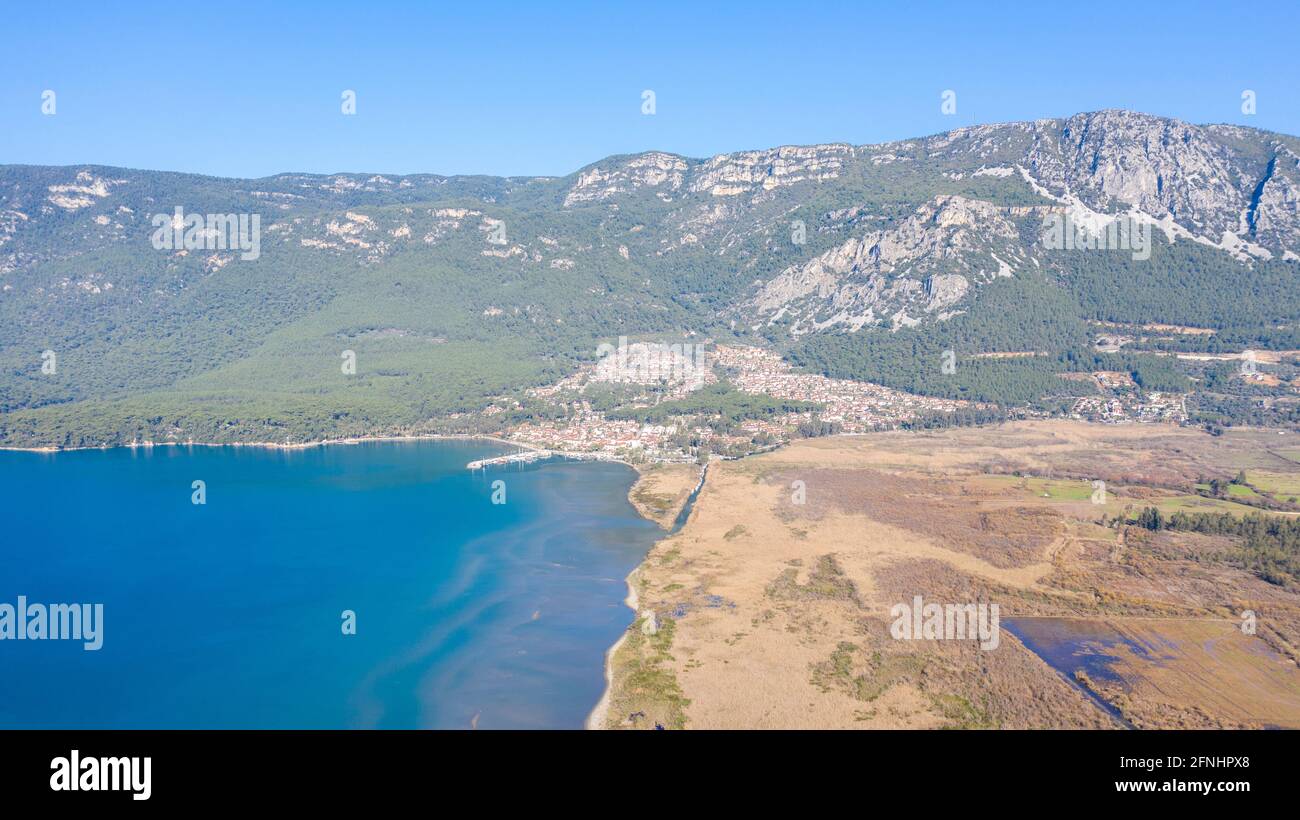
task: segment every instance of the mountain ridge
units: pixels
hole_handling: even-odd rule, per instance
[[[1031,387],[997,390],[985,382],[1017,378],[1044,363],[980,364],[980,383],[917,377],[946,348],[971,356],[1047,347],[1061,367],[1075,367],[1093,352],[1079,348],[1088,321],[1208,326],[1216,344],[1278,346],[1294,336],[1300,237],[1300,139],[1232,124],[1204,126],[1115,108],[1058,118],[964,127],[926,137],[859,146],[839,142],[741,151],[695,159],[660,151],[610,156],[560,177],[284,173],[248,180],[96,166],[0,165],[0,440],[72,441],[193,435],[266,440],[269,432],[355,434],[445,424],[580,368],[602,343],[621,336],[726,339],[766,346],[825,373],[946,396],[1049,403],[1057,384],[1034,374]],[[258,214],[260,249],[242,256],[227,246],[158,249],[150,237],[178,206],[187,214]],[[1084,253],[1046,247],[1043,226],[1048,219],[1069,220],[1101,234],[1120,220],[1150,234],[1149,262],[1113,248]],[[343,348],[367,365],[350,381],[331,373]],[[60,374],[42,374],[40,354],[60,354]]]
[[[918,136],[871,143],[834,142],[786,143],[771,146],[742,148],[705,156],[688,154],[657,148],[611,154],[582,166],[566,174],[528,174],[456,173],[448,174],[432,171],[401,173],[382,171],[347,171],[317,172],[286,170],[259,177],[228,176],[173,169],[158,169],[97,163],[70,163],[55,165],[32,163],[0,163],[0,169],[27,169],[120,171],[184,176],[215,180],[254,182],[273,180],[283,177],[389,177],[393,178],[428,177],[443,179],[485,179],[519,181],[552,181],[565,179],[605,162],[640,157],[650,154],[660,154],[699,164],[709,160],[733,155],[789,149],[811,149],[842,146],[857,149],[876,149],[913,143],[976,130],[1063,122],[1071,118],[1107,114],[1130,114],[1208,130],[1241,131],[1286,138],[1300,142],[1300,136],[1230,122],[1196,123],[1176,117],[1146,113],[1124,108],[1102,108],[1062,117],[1048,117],[1025,120],[1011,120],[962,126]]]

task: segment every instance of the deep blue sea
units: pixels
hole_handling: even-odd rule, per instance
[[[624,580],[661,532],[636,514],[626,497],[635,472],[621,464],[560,462],[469,472],[465,462],[504,452],[497,444],[466,441],[413,441],[324,446],[298,450],[222,447],[167,447],[42,453],[0,452],[0,603],[103,603],[103,649],[86,652],[78,641],[0,640],[0,727],[249,728],[460,728],[579,727],[604,690],[603,654],[631,621]],[[206,505],[192,504],[194,480],[206,483]],[[356,635],[343,635],[343,611],[355,612]],[[495,480],[505,481],[505,504],[491,503]]]

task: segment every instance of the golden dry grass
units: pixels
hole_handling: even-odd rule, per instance
[[[889,637],[889,608],[918,594],[931,602],[996,602],[1005,617],[1032,615],[1079,617],[1222,618],[1249,604],[1267,613],[1259,641],[1296,669],[1292,646],[1300,642],[1300,603],[1296,595],[1214,561],[1224,546],[1168,533],[1156,538],[1096,523],[1130,505],[1173,496],[1200,477],[1226,475],[1262,462],[1283,476],[1300,472],[1266,450],[1277,443],[1265,433],[1238,430],[1218,438],[1178,428],[1043,422],[927,433],[899,433],[807,440],[756,458],[716,463],[683,531],[657,544],[634,576],[640,609],[671,621],[671,635],[659,635],[653,656],[632,650],[651,641],[629,641],[614,665],[614,707],[607,718],[610,726],[645,725],[627,716],[643,710],[688,727],[840,728],[1113,726],[1118,724],[1078,688],[1004,630],[1000,647],[986,652],[965,641],[898,641]],[[1176,691],[1189,710],[1177,725],[1216,725],[1237,719],[1226,704],[1197,701],[1202,688],[1188,684]],[[1267,675],[1258,682],[1283,703],[1300,700],[1300,686]],[[647,659],[654,660],[653,691],[640,699],[628,684],[628,669],[644,673]],[[1203,659],[1174,664],[1162,675],[1209,674]],[[1107,505],[1091,504],[1091,478],[1107,480]],[[1156,702],[1142,683],[1130,695],[1138,703]]]
[[[1107,620],[1106,624],[1125,640],[1108,650],[1117,658],[1112,668],[1123,680],[1122,685],[1094,681],[1092,685],[1140,728],[1271,728],[1300,728],[1300,675],[1294,662],[1279,655],[1256,637],[1243,633],[1237,621],[1203,620]],[[1130,647],[1141,647],[1142,657]]]

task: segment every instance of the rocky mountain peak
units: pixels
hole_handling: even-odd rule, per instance
[[[1108,110],[1074,115],[1062,121],[1058,129],[1039,129],[1026,157],[1026,166],[1038,182],[1059,195],[1073,194],[1090,207],[1102,211],[1136,209],[1157,218],[1170,217],[1194,233],[1218,239],[1225,232],[1237,231],[1255,180],[1209,130],[1178,120],[1121,110]]]

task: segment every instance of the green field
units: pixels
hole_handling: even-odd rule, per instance
[[[1297,463],[1300,464],[1300,448],[1291,448],[1289,449],[1285,449],[1272,451],[1281,456]]]
[[[1292,474],[1261,472],[1249,472],[1248,477],[1249,483],[1268,493],[1284,497],[1295,496],[1300,497],[1300,475]]]
[[[1213,499],[1195,495],[1185,495],[1153,500],[1152,504],[1162,512],[1168,514],[1176,512],[1195,513],[1231,513],[1237,515],[1242,515],[1254,512],[1260,512],[1258,508],[1219,499]]]
[[[1038,498],[1063,501],[1087,501],[1091,499],[1093,490],[1090,482],[1075,480],[1063,480],[1032,477],[1000,476],[985,476],[982,480],[1002,489],[1020,489],[1028,495]]]

